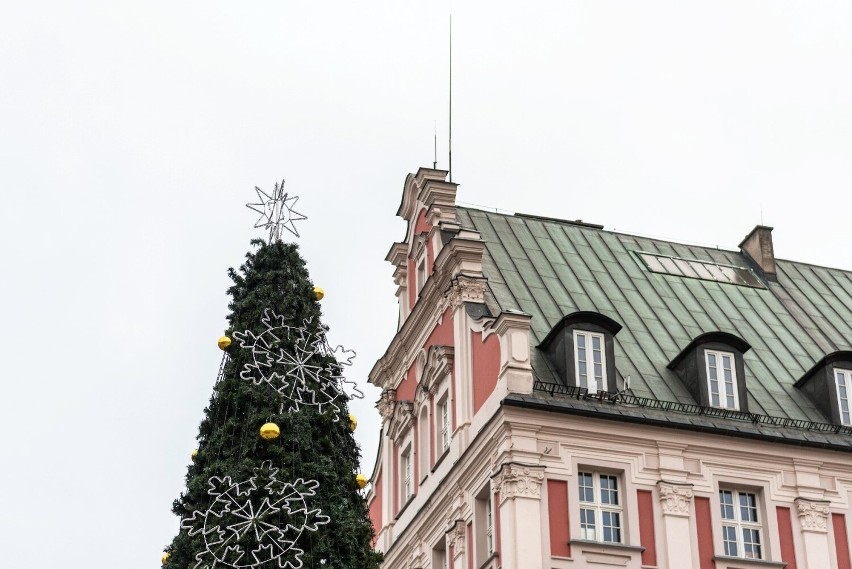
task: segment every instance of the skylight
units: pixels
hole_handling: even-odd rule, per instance
[[[637,254],[651,272],[675,276],[705,280],[756,288],[766,288],[751,269],[729,265],[644,252],[636,250]]]

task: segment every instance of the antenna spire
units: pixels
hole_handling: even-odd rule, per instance
[[[449,181],[452,182],[452,14],[450,14],[449,19],[449,134],[448,157],[448,163]]]
[[[437,122],[435,119],[434,124],[434,152],[433,169],[437,169]]]

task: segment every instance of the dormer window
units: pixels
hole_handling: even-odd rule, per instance
[[[750,345],[739,337],[723,332],[710,332],[698,336],[671,361],[667,367],[674,371],[700,406],[727,410],[748,412],[743,354],[750,349]]]
[[[847,426],[852,425],[852,420],[850,420],[850,416],[849,393],[852,386],[852,370],[840,369],[836,369],[835,373],[839,412],[841,424]]]
[[[607,390],[606,371],[604,356],[604,347],[605,339],[603,334],[579,330],[574,330],[575,348],[575,371],[579,387],[587,388],[590,393]]]
[[[735,364],[735,357],[734,353],[712,350],[704,350],[706,364],[707,378],[709,393],[710,406],[719,408],[739,410]]]
[[[838,351],[827,355],[819,361],[801,378],[794,385],[805,393],[819,410],[833,423],[837,425],[852,426],[852,377],[852,351]]]
[[[600,391],[617,391],[614,351],[614,336],[621,330],[621,325],[603,314],[583,311],[570,314],[562,318],[544,339],[538,347],[543,351],[561,379],[567,386],[587,389],[589,393],[596,393]]]

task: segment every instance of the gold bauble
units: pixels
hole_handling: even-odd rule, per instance
[[[348,415],[349,427],[351,431],[355,431],[357,427],[358,423],[357,419],[354,414],[350,414]]]
[[[368,478],[363,474],[360,473],[355,476],[355,480],[357,485],[359,489],[363,489],[367,484],[368,482]]]
[[[317,286],[318,287],[314,287],[314,289],[315,297],[317,301],[321,301],[324,297],[325,294],[323,289],[322,288]]]
[[[232,342],[231,338],[227,336],[223,336],[218,339],[217,344],[221,350],[226,351],[230,346]]]
[[[263,425],[260,429],[260,435],[263,439],[268,440],[274,440],[280,436],[280,429],[278,425],[270,422]]]
[[[161,558],[161,562],[164,566],[167,563],[170,557],[170,553],[166,552],[164,552]]]
[[[191,457],[193,461],[195,461],[197,457],[199,452],[198,449],[193,449],[193,451],[191,453]]]

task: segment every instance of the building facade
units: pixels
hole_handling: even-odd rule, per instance
[[[852,481],[852,424],[849,399],[852,386],[852,272],[775,259],[770,227],[757,226],[734,251],[696,247],[607,231],[596,225],[517,214],[505,215],[457,206],[455,187],[441,170],[423,169],[407,177],[398,214],[408,223],[405,239],[393,245],[386,259],[394,265],[400,311],[399,331],[369,377],[382,391],[378,407],[383,420],[380,448],[367,499],[386,569],[553,569],[586,568],[851,569],[849,536]]]

